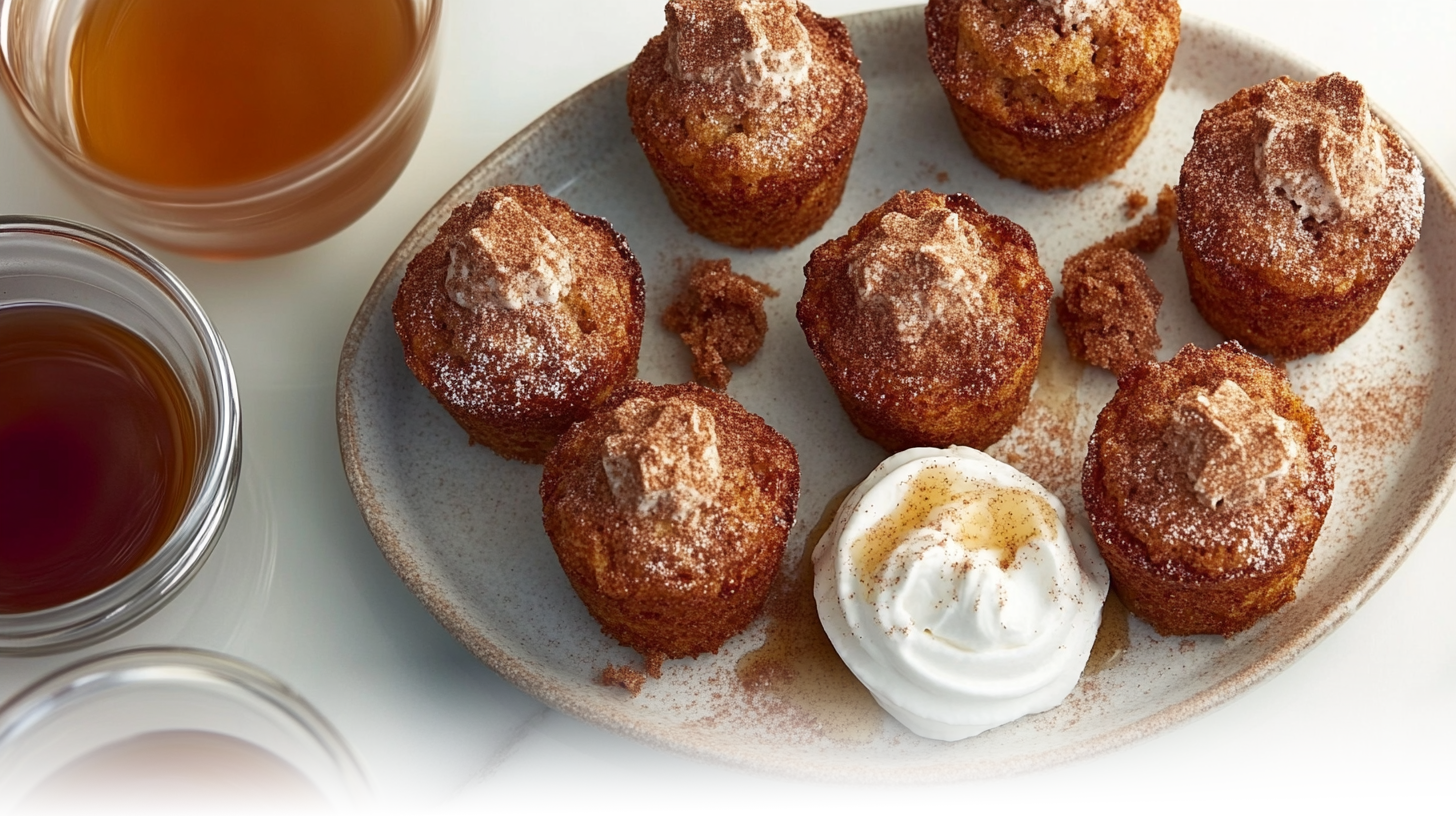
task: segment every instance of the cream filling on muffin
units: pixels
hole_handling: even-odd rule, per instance
[[[1296,424],[1255,403],[1239,385],[1231,380],[1224,380],[1213,392],[1198,388],[1183,394],[1175,404],[1167,434],[1167,442],[1185,466],[1189,482],[1200,502],[1211,508],[1239,506],[1263,499],[1271,484],[1288,475],[1300,454],[1302,437]]]
[[[848,267],[859,304],[869,310],[885,312],[892,321],[898,338],[906,344],[918,342],[934,325],[943,324],[950,331],[968,330],[977,317],[992,312],[986,306],[983,292],[993,271],[993,261],[982,252],[977,238],[950,209],[939,207],[928,210],[916,219],[900,213],[888,213],[870,233],[849,252]]]
[[[1050,10],[1068,25],[1079,25],[1112,5],[1113,0],[1035,0],[1042,6]]]
[[[674,397],[660,404],[642,396],[624,402],[612,412],[619,429],[606,438],[602,463],[611,491],[619,504],[632,509],[637,515],[646,516],[661,512],[677,522],[684,522],[709,504],[719,491],[722,475],[715,421],[711,412],[690,401]]]
[[[797,18],[797,0],[677,0],[667,5],[667,72],[677,80],[729,87],[746,98],[753,107],[769,111],[791,98],[796,89],[808,81],[813,50],[808,31]]]
[[[1083,529],[1070,535],[1065,510],[1052,494],[1015,469],[969,447],[910,449],[889,458],[849,495],[814,551],[816,603],[824,629],[847,666],[890,714],[920,736],[957,741],[1059,704],[1077,683],[1094,642],[1109,584],[1107,569]]]
[[[1388,183],[1382,137],[1373,121],[1362,85],[1339,74],[1331,74],[1309,83],[1268,83],[1264,99],[1254,112],[1256,126],[1255,169],[1267,194],[1290,201],[1300,219],[1312,218],[1320,222],[1332,222],[1346,215],[1358,218],[1368,215]]]
[[[496,200],[487,216],[462,238],[450,246],[445,288],[452,301],[461,307],[475,311],[486,309],[518,310],[531,305],[555,306],[568,294],[574,280],[569,249],[546,226],[513,198],[506,196]]]

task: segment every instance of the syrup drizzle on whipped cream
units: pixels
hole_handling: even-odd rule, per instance
[[[485,309],[518,310],[530,305],[554,306],[568,294],[574,280],[569,250],[545,225],[513,198],[505,196],[495,201],[489,213],[479,224],[450,246],[445,288],[452,301],[463,308],[479,311]]]
[[[797,0],[676,0],[667,4],[667,71],[675,80],[725,88],[745,98],[751,106],[768,112],[790,99],[797,88],[808,81],[813,49],[808,31],[797,17]]]
[[[815,597],[825,630],[842,659],[887,711],[917,734],[943,740],[961,739],[1059,704],[1076,684],[1092,647],[1108,587],[1107,570],[1084,533],[1073,540],[1060,501],[1027,476],[973,448],[913,448],[890,457],[847,497],[831,526],[815,548]]]

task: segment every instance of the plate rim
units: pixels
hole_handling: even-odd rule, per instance
[[[354,377],[364,336],[394,279],[394,271],[406,265],[424,236],[444,222],[440,214],[482,178],[506,165],[521,146],[609,86],[626,76],[628,64],[598,78],[557,103],[496,148],[442,195],[408,232],[380,270],[356,312],[342,346],[336,384],[336,421],[343,466],[352,494],[377,545],[396,574],[437,621],[483,663],[519,689],[558,711],[655,747],[748,770],[784,777],[829,781],[866,781],[863,773],[810,757],[795,767],[771,765],[734,752],[715,752],[694,741],[676,741],[628,720],[608,717],[566,695],[564,685],[530,670],[527,662],[472,629],[462,612],[443,599],[444,592],[423,578],[412,553],[386,523],[358,446]],[[1394,526],[1388,547],[1354,587],[1333,599],[1305,626],[1253,662],[1194,695],[1112,730],[1064,746],[1007,760],[969,764],[957,770],[944,766],[900,768],[876,781],[909,784],[928,781],[955,781],[1005,776],[1088,758],[1125,746],[1205,715],[1280,673],[1349,619],[1403,563],[1456,493],[1456,438],[1436,458],[1442,471],[1414,512]],[[1329,72],[1273,42],[1223,23],[1184,13],[1179,27],[1267,54],[1316,76]],[[1437,194],[1456,212],[1456,193],[1449,178],[1417,140],[1373,100],[1373,111],[1402,137],[1422,163],[1427,203]],[[839,19],[867,24],[924,10],[918,3],[844,15]]]

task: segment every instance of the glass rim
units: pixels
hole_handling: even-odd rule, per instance
[[[419,0],[424,10],[408,66],[385,100],[334,145],[290,168],[249,182],[218,187],[172,187],[141,183],[102,167],[68,144],[48,127],[12,70],[13,8],[24,0],[0,0],[0,81],[28,129],[48,154],[88,181],[132,199],[167,203],[173,206],[230,208],[285,195],[323,180],[335,167],[347,163],[387,133],[389,124],[403,115],[418,95],[421,86],[429,81],[444,0]]]
[[[333,804],[361,804],[371,791],[368,776],[340,732],[315,706],[271,673],[251,663],[223,653],[187,647],[157,646],[126,649],[89,656],[50,672],[0,703],[0,760],[63,709],[121,690],[172,686],[206,690],[220,686],[243,693],[233,699],[248,710],[267,713],[296,728],[338,774],[336,794],[354,801]]]
[[[79,223],[44,217],[0,215],[0,250],[10,236],[23,235],[85,247],[100,252],[112,274],[135,277],[164,297],[195,335],[203,356],[189,361],[201,369],[202,404],[192,406],[211,426],[199,427],[199,466],[193,479],[192,496],[168,538],[148,560],[117,581],[93,593],[61,605],[24,613],[0,613],[0,655],[45,653],[69,650],[100,641],[140,622],[170,599],[193,578],[221,535],[235,497],[241,466],[241,425],[239,392],[234,371],[223,341],[193,295],[171,271],[145,251],[119,237]]]

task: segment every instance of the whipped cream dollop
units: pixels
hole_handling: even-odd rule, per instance
[[[973,448],[910,448],[887,459],[850,493],[814,551],[815,595],[821,623],[842,659],[885,710],[918,735],[943,740],[960,740],[1059,704],[1077,683],[1095,640],[1110,580],[1104,563],[1082,527],[1072,536],[1061,502],[1029,477]]]
[[[769,111],[791,98],[796,88],[808,81],[813,49],[808,31],[797,17],[798,0],[675,0],[666,5],[668,47],[666,69],[675,80],[726,87],[746,98],[752,106]]]
[[[914,344],[936,323],[949,323],[952,329],[983,311],[982,292],[993,270],[993,260],[982,251],[975,232],[965,227],[956,213],[944,207],[935,207],[914,218],[900,213],[890,212],[849,252],[848,269],[860,305],[887,314],[900,340]]]
[[[1287,475],[1301,452],[1302,437],[1296,424],[1255,403],[1239,384],[1225,379],[1213,392],[1198,388],[1183,394],[1175,404],[1166,438],[1174,453],[1186,466],[1186,474],[1199,501],[1209,508],[1237,507],[1263,498],[1271,484]]]
[[[1336,73],[1306,83],[1275,80],[1265,84],[1265,97],[1255,111],[1255,170],[1266,193],[1291,201],[1300,219],[1312,218],[1320,222],[1332,222],[1347,215],[1358,218],[1369,214],[1388,182],[1382,135],[1374,123],[1362,85]]]
[[[1079,25],[1110,6],[1114,0],[1035,0],[1039,5],[1050,10],[1068,25]]]
[[[487,309],[518,310],[530,305],[555,305],[568,293],[574,280],[569,250],[545,225],[512,197],[504,196],[494,202],[490,211],[479,224],[450,246],[445,283],[446,292],[458,306],[476,311]]]
[[[715,421],[711,412],[691,401],[675,397],[660,403],[644,397],[636,397],[625,401],[612,412],[618,430],[606,438],[602,465],[615,500],[642,516],[663,513],[678,522],[685,521],[711,502],[718,491],[722,476]]]

